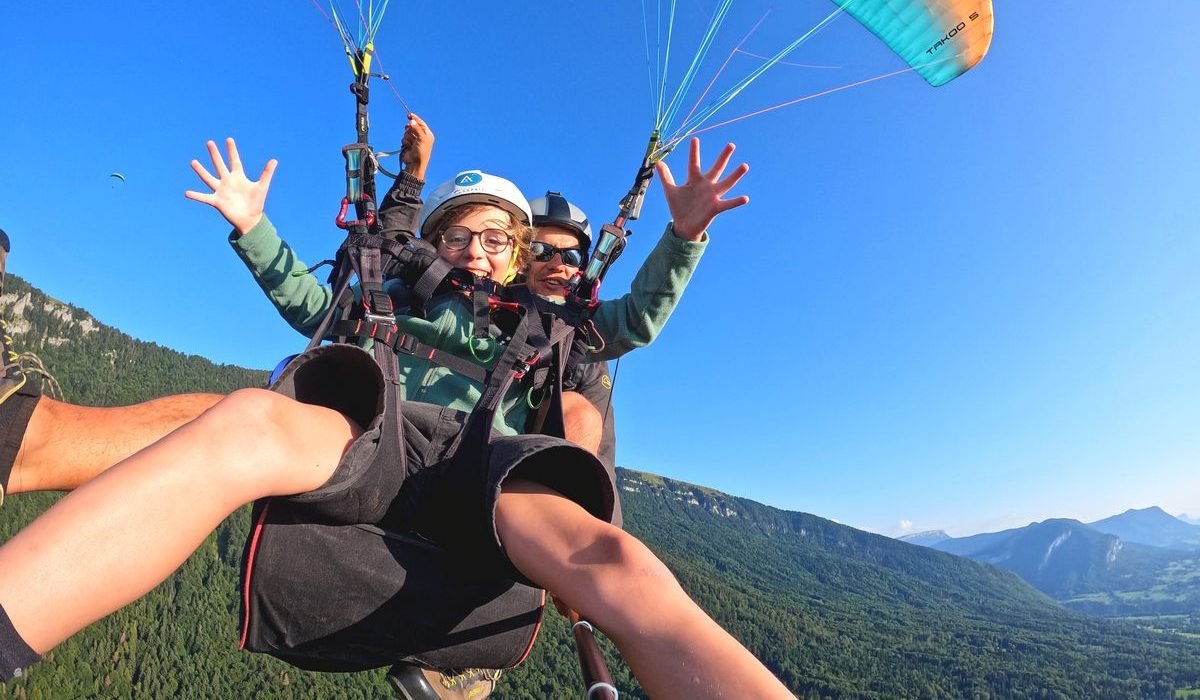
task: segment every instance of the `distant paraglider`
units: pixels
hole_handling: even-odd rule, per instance
[[[109,177],[113,187],[117,187],[118,181],[123,184],[126,180],[125,176],[118,172],[112,172]]]

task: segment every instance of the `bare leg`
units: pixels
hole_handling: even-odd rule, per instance
[[[311,490],[327,481],[359,428],[336,411],[295,402],[264,390],[236,391],[194,421],[91,480],[58,503],[0,548],[0,601],[18,633],[37,652],[42,654],[80,629],[143,595],[173,572],[225,517],[242,505],[264,496],[291,494]]]
[[[699,608],[682,589],[663,563],[635,537],[590,515],[577,504],[542,486],[517,480],[505,484],[497,510],[497,526],[504,548],[516,566],[527,576],[560,596],[565,603],[596,623],[613,640],[651,698],[795,698],[754,656]]]
[[[45,490],[70,490],[78,487],[106,469],[160,439],[182,425],[194,419],[222,398],[218,394],[186,394],[165,397],[126,407],[104,408],[73,405],[42,397],[33,412],[14,463],[8,486],[9,493]]]
[[[594,454],[598,451],[603,431],[603,421],[597,408],[581,394],[571,391],[566,391],[562,396],[565,436],[569,440]]]
[[[360,431],[352,422],[332,410],[301,404],[260,389],[233,393],[197,419],[78,488],[0,548],[0,601],[19,636],[37,653],[44,653],[80,629],[143,595],[173,572],[230,512],[256,498],[310,491],[329,480],[345,448]],[[689,599],[662,563],[635,538],[590,516],[579,505],[535,484],[516,482],[506,485],[497,510],[499,534],[515,564],[532,579],[561,594],[565,602],[596,622],[617,644],[648,691],[657,698],[792,697],[771,673]]]

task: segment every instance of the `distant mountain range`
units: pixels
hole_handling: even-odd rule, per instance
[[[897,539],[912,544],[924,546],[930,546],[951,538],[944,530],[927,530],[902,536]]]
[[[1091,527],[1102,532],[1115,535],[1125,541],[1160,547],[1200,549],[1200,525],[1189,523],[1167,513],[1157,506],[1140,510],[1131,509],[1117,515],[1090,523]]]
[[[1184,522],[1155,507],[1126,512],[1088,524],[1069,519],[1052,519],[1019,528],[964,537],[929,540],[924,546],[992,564],[1013,572],[1043,592],[1073,608],[1106,616],[1156,615],[1169,614],[1200,615],[1200,526]]]
[[[1166,697],[1200,682],[1200,626],[1174,619],[1152,625],[1100,619],[1066,609],[1002,568],[846,527],[815,515],[781,510],[699,486],[640,472],[620,470],[619,479],[627,527],[658,553],[697,602],[766,663],[800,698],[1127,698]],[[229,698],[387,697],[381,673],[323,674],[300,671],[268,657],[235,651],[239,555],[250,524],[245,508],[228,519],[172,577],[140,601],[95,624],[51,652],[30,674],[0,687],[0,698],[154,697]],[[11,321],[20,346],[38,350],[59,379],[69,400],[113,405],[181,391],[225,391],[263,383],[265,373],[224,366],[136,340],[98,322],[81,309],[59,303],[10,275],[0,306],[0,315]],[[534,653],[521,667],[504,673],[494,698],[556,698],[582,695],[567,621],[550,611]],[[1074,581],[1057,562],[1065,552],[1099,572],[1108,560],[1076,542],[1111,548],[1117,539],[1068,520],[1027,535],[1023,537],[1049,553],[1043,571],[1048,580]],[[7,498],[0,512],[1,543],[55,500],[54,494],[21,494]],[[623,699],[646,697],[610,646],[602,639]],[[1036,571],[1040,561],[996,540],[979,550],[1000,561],[1013,561]],[[1124,564],[1126,551],[1145,545],[1123,544],[1116,559]]]

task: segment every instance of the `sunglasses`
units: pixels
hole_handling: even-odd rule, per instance
[[[472,238],[478,235],[481,247],[487,252],[494,254],[504,252],[512,243],[513,237],[505,231],[498,229],[487,229],[477,232],[463,226],[454,225],[446,228],[441,235],[441,241],[449,250],[458,251],[468,247]]]
[[[579,268],[584,262],[584,253],[579,247],[565,248],[558,248],[547,243],[535,241],[530,244],[530,252],[534,260],[541,262],[549,262],[557,253],[561,258],[562,262],[565,266]]]

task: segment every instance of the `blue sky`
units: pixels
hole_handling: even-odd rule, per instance
[[[906,74],[738,122],[705,135],[706,158],[731,140],[752,170],[739,189],[753,201],[714,225],[711,246],[679,312],[654,346],[624,358],[618,376],[619,463],[881,532],[941,527],[958,536],[1057,516],[1096,519],[1137,506],[1200,513],[1200,246],[1195,204],[1200,177],[1197,23],[1200,3],[1170,0],[1150,8],[1113,2],[1087,12],[1059,3],[1002,3],[991,53],[978,68],[941,89]],[[15,241],[10,270],[139,338],[220,361],[267,369],[303,342],[280,321],[223,240],[228,229],[216,213],[181,196],[197,184],[187,165],[207,139],[235,135],[249,167],[280,159],[267,209],[283,234],[310,263],[328,256],[339,240],[331,223],[343,190],[341,146],[354,140],[349,75],[338,38],[311,2],[5,4],[0,13],[0,224]],[[394,0],[376,43],[398,93],[438,134],[430,181],[476,166],[512,178],[532,196],[558,188],[599,220],[610,218],[636,169],[652,120],[640,2],[451,4]],[[840,17],[788,59],[825,68],[777,66],[727,108],[728,117],[899,69],[903,64],[849,17]],[[834,9],[827,0],[737,1],[697,83],[705,84],[732,47],[770,8],[771,14],[744,48],[766,55],[799,35]],[[654,185],[628,252],[605,284],[609,296],[622,292],[667,219],[660,190]],[[405,111],[384,83],[374,83],[373,142],[383,150],[398,145]],[[680,1],[674,66],[697,41],[713,0]],[[735,57],[728,74],[752,70],[753,58]],[[678,173],[685,166],[682,152],[668,160]]]

